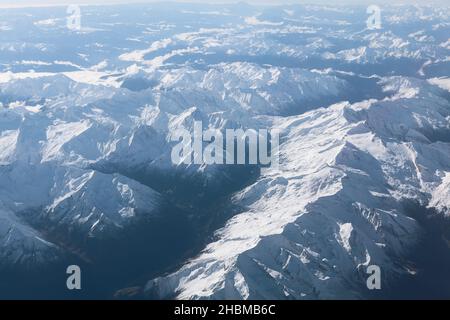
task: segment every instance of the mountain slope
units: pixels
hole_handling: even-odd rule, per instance
[[[382,101],[370,101],[354,104],[343,103],[294,117],[273,120],[273,125],[284,132],[280,149],[281,166],[279,170],[265,169],[257,182],[235,196],[234,201],[246,207],[245,211],[235,216],[216,234],[217,240],[209,244],[202,253],[173,274],[150,281],[145,288],[150,296],[161,298],[174,296],[180,299],[301,299],[358,298],[370,294],[364,287],[367,267],[373,264],[382,267],[384,279],[395,279],[408,273],[404,263],[409,252],[420,240],[421,228],[415,220],[409,217],[404,203],[417,203],[423,207],[447,201],[446,194],[443,190],[450,167],[450,143],[429,138],[439,131],[449,132],[449,105],[438,90],[421,82],[412,82],[407,79],[392,78],[384,80],[386,89],[393,90],[393,96]]]

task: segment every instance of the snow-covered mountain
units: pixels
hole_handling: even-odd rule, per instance
[[[164,175],[191,175],[201,169],[201,177],[219,184],[225,179],[229,170],[226,166],[220,170],[214,166],[191,167],[180,169],[171,164],[170,154],[175,143],[170,141],[171,133],[178,128],[186,128],[192,131],[194,121],[199,120],[217,129],[262,126],[252,115],[278,113],[280,108],[291,106],[296,99],[309,98],[301,93],[306,89],[311,96],[315,89],[322,96],[338,96],[340,87],[345,88],[345,81],[330,76],[301,71],[295,76],[293,72],[277,68],[268,69],[246,63],[234,63],[226,73],[221,65],[206,72],[182,69],[147,75],[152,81],[159,83],[156,88],[135,92],[125,88],[104,88],[100,86],[80,84],[63,75],[46,75],[13,80],[0,85],[2,95],[12,102],[1,109],[3,150],[0,157],[2,165],[2,199],[6,208],[18,214],[25,212],[24,218],[38,224],[56,224],[59,229],[67,224],[69,228],[89,236],[96,230],[103,230],[109,225],[121,228],[124,221],[136,219],[137,212],[156,212],[161,195],[156,191],[123,176],[143,169],[150,177]],[[161,192],[168,191],[161,180],[148,183]],[[329,89],[325,90],[317,85],[320,81],[329,83]],[[254,77],[266,79],[256,83],[247,78],[250,74]],[[200,80],[201,85],[183,79],[187,77]],[[227,88],[223,86],[224,78],[230,78]],[[291,81],[284,80],[281,74],[285,77],[291,77]],[[127,79],[136,78],[132,73]],[[40,212],[35,214],[28,211]]]
[[[358,286],[365,286],[366,268],[372,264],[383,266],[388,279],[409,271],[400,261],[418,241],[422,230],[416,221],[409,217],[405,204],[414,203],[425,207],[430,205],[449,213],[443,202],[448,200],[448,178],[450,147],[448,141],[440,141],[433,138],[438,132],[445,132],[446,138],[450,137],[450,111],[448,103],[437,89],[408,79],[391,78],[382,80],[386,89],[392,90],[392,96],[380,101],[373,100],[352,104],[345,102],[297,116],[273,120],[273,124],[285,133],[280,151],[282,160],[279,170],[264,170],[258,181],[235,195],[233,200],[247,209],[229,220],[225,227],[217,231],[217,240],[208,245],[202,253],[173,274],[150,281],[147,286],[149,294],[162,298],[174,296],[183,299],[211,298],[220,299],[303,299],[356,298],[364,296]]]
[[[118,280],[108,279],[107,295],[139,279],[145,298],[210,299],[298,299],[367,298],[374,294],[366,288],[367,266],[378,265],[383,271],[383,288],[394,288],[400,280],[422,274],[420,265],[413,263],[429,230],[422,220],[431,217],[445,221],[450,214],[450,135],[449,50],[450,10],[432,7],[386,6],[381,30],[366,29],[366,8],[294,5],[268,8],[240,4],[241,8],[225,5],[201,7],[185,4],[131,6],[122,12],[123,6],[83,7],[86,25],[77,32],[64,28],[64,9],[10,9],[0,34],[0,281],[12,269],[25,270],[77,261],[96,274],[109,267],[113,275],[129,272]],[[181,128],[193,132],[196,120],[211,129],[275,129],[280,132],[279,167],[177,164],[172,163],[172,134]],[[12,18],[23,11],[29,14],[19,23]],[[439,242],[448,243],[449,233],[444,230]],[[450,292],[450,284],[443,282],[444,289]]]

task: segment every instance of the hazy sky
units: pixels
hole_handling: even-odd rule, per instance
[[[428,0],[353,0],[248,0],[249,3],[268,4],[297,3],[340,4],[362,4],[405,3],[419,3],[426,4],[433,2],[440,4],[446,4],[450,5],[450,0],[436,0],[432,1]],[[84,0],[18,0],[14,1],[10,0],[0,0],[0,6],[3,7],[31,6],[48,5],[86,4],[97,4],[120,3],[154,2],[164,2],[160,0]],[[184,2],[223,3],[234,3],[239,1],[237,0],[219,0],[215,1],[209,0],[175,0],[174,2]]]
[[[0,5],[5,6],[12,6],[45,5],[50,5],[59,4],[63,5],[70,4],[93,3],[91,4],[116,3],[157,2],[165,2],[161,0],[18,0],[14,1],[10,0],[0,0]],[[427,0],[423,1],[407,0],[253,0],[249,0],[244,2],[253,3],[277,4],[290,3],[316,3],[337,4],[341,3],[346,4],[366,4],[389,3],[427,3],[433,1]],[[215,1],[209,0],[173,0],[170,2],[188,2],[195,3],[193,2],[208,3],[235,3],[240,1],[238,0],[219,0]],[[450,0],[437,0],[433,2],[446,4],[450,4]]]

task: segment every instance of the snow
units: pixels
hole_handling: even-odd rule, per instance
[[[432,194],[432,198],[429,205],[430,208],[434,208],[443,213],[450,216],[450,172],[443,172],[442,174],[443,176],[441,184],[438,186]]]
[[[70,141],[84,132],[89,129],[90,125],[89,121],[80,121],[82,122],[63,123],[59,123],[55,125],[49,126],[46,133],[48,143],[43,147],[42,154],[42,162],[54,160],[60,153],[60,151],[64,144]]]
[[[436,85],[441,88],[450,92],[450,78],[444,77],[440,77],[442,78],[432,78],[427,81],[430,83]]]
[[[200,255],[187,263],[175,273],[149,281],[147,291],[162,298],[167,294],[176,292],[179,299],[241,299],[242,279],[237,284],[234,279],[237,272],[243,276],[251,294],[244,296],[250,299],[283,299],[287,296],[298,299],[313,298],[357,297],[347,290],[343,274],[355,274],[355,270],[372,263],[383,265],[384,272],[395,274],[405,272],[390,262],[390,255],[408,251],[418,239],[420,227],[414,220],[406,216],[400,204],[404,201],[416,201],[426,203],[434,196],[432,203],[442,208],[447,204],[437,202],[448,198],[448,181],[424,167],[449,168],[450,146],[439,142],[421,141],[412,136],[413,143],[406,142],[394,126],[401,119],[407,119],[411,112],[426,116],[421,122],[405,124],[405,128],[415,128],[419,131],[429,126],[449,126],[443,118],[439,125],[434,119],[442,116],[429,114],[445,102],[439,96],[429,95],[430,90],[420,96],[399,94],[409,81],[393,78],[383,80],[397,91],[390,100],[351,105],[346,103],[308,112],[303,115],[275,120],[273,125],[285,132],[284,142],[280,147],[282,162],[278,171],[267,169],[256,183],[237,194],[234,200],[248,209],[229,220],[227,225],[216,233],[217,240],[209,244]],[[261,269],[273,279],[261,281]],[[422,91],[433,89],[421,83]]]
[[[5,130],[7,131],[3,131],[0,137],[0,146],[1,144],[2,148],[0,151],[0,165],[8,164],[11,160],[14,154],[15,148],[17,141],[18,135],[18,131],[12,130]]]
[[[119,58],[124,61],[142,62],[144,59],[145,55],[165,48],[172,44],[172,40],[169,38],[161,40],[160,40],[153,42],[149,48],[144,50],[139,50],[124,54],[122,54]]]
[[[275,67],[265,68],[249,63],[221,64],[207,71],[182,68],[154,73],[148,73],[138,68],[128,70],[130,77],[156,77],[160,85],[153,90],[134,94],[117,86],[104,86],[103,82],[85,77],[79,80],[73,75],[96,73],[89,71],[66,72],[62,74],[42,73],[5,74],[1,90],[19,103],[9,103],[8,108],[0,110],[0,118],[7,117],[7,121],[1,123],[2,133],[0,140],[2,147],[0,158],[1,164],[15,169],[3,173],[1,186],[10,199],[7,203],[9,210],[21,212],[38,207],[45,207],[43,217],[50,213],[50,223],[56,223],[60,229],[67,224],[75,224],[80,231],[90,234],[101,235],[138,218],[137,212],[158,212],[160,194],[120,175],[116,176],[91,170],[101,168],[110,163],[123,168],[132,168],[150,164],[158,170],[170,169],[171,144],[166,144],[170,133],[180,127],[191,129],[194,120],[210,121],[213,125],[226,126],[233,125],[223,119],[219,122],[210,116],[219,117],[233,108],[240,114],[249,107],[247,100],[260,96],[252,105],[254,114],[267,114],[279,112],[272,109],[308,94],[335,95],[346,83],[332,76],[321,75],[303,70],[294,71]],[[272,221],[273,216],[260,217],[267,229],[267,235],[280,230],[291,218]],[[28,100],[45,97],[47,102],[33,110],[29,109]],[[242,119],[230,118],[234,122],[249,126],[256,123],[248,115]],[[213,167],[200,169],[207,175],[226,176]],[[216,97],[214,103],[205,106],[204,99],[208,97]],[[328,91],[324,91],[316,84],[327,81]],[[237,92],[235,88],[246,88],[247,92]],[[25,97],[21,89],[25,87],[29,88]],[[279,186],[274,183],[273,192],[277,192]],[[197,169],[185,168],[186,173]],[[40,184],[28,184],[30,180]],[[113,80],[120,83],[118,78]]]
[[[0,162],[13,170],[2,174],[0,199],[8,199],[3,205],[9,213],[42,206],[50,221],[59,226],[76,225],[80,232],[97,236],[123,228],[143,214],[152,216],[158,213],[162,196],[154,190],[120,174],[103,173],[95,170],[111,163],[118,167],[131,168],[149,164],[158,170],[170,169],[168,135],[179,127],[191,128],[195,119],[217,125],[215,117],[220,117],[219,126],[270,126],[283,132],[279,168],[266,168],[256,182],[235,194],[232,201],[247,209],[229,220],[224,228],[216,232],[217,241],[208,244],[201,254],[170,275],[150,281],[146,288],[161,297],[177,292],[177,298],[333,298],[345,291],[346,283],[338,274],[351,274],[371,261],[383,265],[390,274],[404,272],[390,262],[392,255],[402,256],[417,240],[419,225],[404,214],[399,203],[413,199],[446,212],[448,180],[450,149],[447,143],[431,140],[430,130],[448,130],[448,121],[440,109],[446,103],[430,82],[402,77],[385,77],[378,82],[389,96],[382,100],[374,99],[353,104],[345,102],[287,117],[278,116],[281,106],[297,99],[318,95],[333,96],[350,85],[331,74],[238,62],[216,65],[205,71],[183,68],[148,73],[138,68],[128,75],[152,78],[160,84],[153,89],[135,93],[123,88],[109,87],[103,94],[99,89],[104,85],[94,82],[78,85],[72,79],[59,75],[10,75],[3,89],[20,98],[19,88],[28,85],[30,95],[43,95],[56,101],[34,113],[22,108],[1,109],[0,120],[4,115],[11,120],[0,122],[2,128]],[[69,110],[63,106],[73,103],[72,98],[57,97],[64,87],[67,96],[85,92]],[[210,166],[199,171],[220,178],[221,173]],[[43,242],[43,252],[51,252],[55,246]],[[270,277],[263,281],[257,280],[261,271]],[[177,168],[187,173],[196,168]],[[22,235],[23,242],[32,236]],[[40,181],[37,185],[28,181]]]
[[[246,23],[246,24],[253,25],[260,25],[275,26],[279,26],[283,24],[282,22],[278,22],[262,21],[260,20],[255,16],[251,17],[247,17],[244,19]]]
[[[259,177],[233,194],[230,202],[241,211],[228,218],[200,252],[167,274],[160,274],[146,283],[146,293],[154,298],[201,299],[303,299],[360,298],[364,295],[356,287],[365,281],[365,267],[378,264],[390,280],[409,272],[398,265],[418,243],[422,230],[418,222],[408,216],[403,204],[413,203],[442,215],[449,215],[450,183],[450,112],[445,90],[450,90],[449,78],[443,74],[448,60],[448,41],[439,33],[445,31],[448,15],[430,8],[421,13],[409,7],[384,9],[383,31],[357,30],[353,9],[305,5],[304,10],[270,10],[260,14],[256,7],[241,15],[228,11],[180,12],[187,15],[199,14],[199,22],[189,20],[189,26],[175,25],[171,17],[135,25],[136,34],[122,34],[128,47],[119,47],[113,23],[103,24],[113,31],[86,25],[76,36],[81,43],[71,54],[61,54],[57,45],[40,38],[28,42],[2,41],[0,49],[10,61],[1,60],[0,88],[0,261],[17,266],[55,261],[66,253],[63,244],[50,241],[40,226],[62,233],[70,230],[82,237],[106,241],[144,221],[161,218],[167,203],[174,204],[172,188],[180,181],[194,181],[201,186],[220,186],[232,179],[227,168],[214,165],[193,166],[173,165],[170,158],[172,147],[171,134],[181,128],[191,131],[195,121],[202,121],[205,128],[223,130],[229,128],[276,129],[281,131],[280,166],[263,168]],[[58,19],[33,19],[37,27],[56,33]],[[0,26],[6,35],[17,26],[8,20]],[[102,30],[101,35],[94,44],[88,33]],[[418,25],[406,32],[397,31],[413,21]],[[62,34],[70,45],[73,34]],[[432,71],[439,64],[443,70]]]
[[[13,73],[9,71],[10,72],[6,72],[0,73],[0,83],[7,83],[13,80],[19,79],[34,78],[46,77],[54,74],[50,73],[30,72],[17,73]]]
[[[59,19],[44,19],[46,20],[41,20],[37,21],[34,23],[36,26],[43,27],[48,27],[55,26],[57,23]]]
[[[353,228],[352,224],[350,223],[339,224],[339,233],[342,243],[342,245],[347,252],[351,253],[352,247],[350,242],[352,234]]]

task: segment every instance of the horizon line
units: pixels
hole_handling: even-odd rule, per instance
[[[363,6],[371,4],[376,4],[392,6],[403,5],[418,5],[425,7],[435,5],[445,5],[442,0],[432,0],[423,4],[418,1],[409,1],[406,3],[402,0],[386,1],[388,0],[368,0],[364,3],[353,3],[354,0],[344,0],[340,3],[332,2],[334,1],[323,0],[313,3],[312,0],[300,0],[294,1],[290,0],[282,1],[269,1],[261,3],[261,1],[238,1],[240,0],[232,1],[221,0],[212,2],[207,0],[172,0],[168,1],[156,0],[134,0],[130,1],[122,0],[111,0],[104,2],[100,0],[91,1],[85,0],[71,1],[69,0],[62,3],[30,3],[32,2],[18,4],[17,2],[8,4],[0,4],[0,8],[5,9],[35,8],[56,7],[62,7],[71,5],[88,6],[112,6],[117,5],[160,4],[190,4],[225,5],[230,5],[245,4],[262,7],[267,6],[300,5],[335,6],[333,7],[346,6],[350,6],[354,7],[359,6]]]

